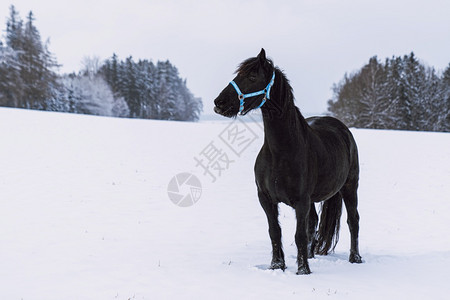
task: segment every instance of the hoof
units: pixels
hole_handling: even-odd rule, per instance
[[[297,273],[295,274],[300,275],[306,275],[311,274],[311,272],[309,268],[309,266],[301,266],[303,267],[299,267]]]
[[[357,253],[351,253],[349,257],[349,262],[352,263],[362,263],[362,259],[360,255]]]
[[[281,269],[283,272],[286,268],[286,266],[284,262],[282,261],[272,261],[272,262],[269,268],[271,270],[276,270]]]

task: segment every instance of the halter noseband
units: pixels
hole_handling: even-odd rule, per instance
[[[234,87],[237,93],[240,104],[239,112],[241,115],[244,109],[244,99],[260,95],[265,94],[264,99],[263,97],[261,104],[256,108],[260,108],[266,101],[270,99],[270,91],[274,83],[275,75],[275,71],[273,71],[273,75],[269,83],[266,87],[265,89],[256,92],[244,94],[241,92],[238,86],[234,81],[234,80],[229,83]]]

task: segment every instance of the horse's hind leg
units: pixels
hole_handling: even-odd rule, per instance
[[[270,269],[281,269],[284,271],[286,268],[284,257],[284,253],[282,249],[281,234],[281,229],[278,220],[278,205],[273,203],[268,196],[265,195],[262,191],[258,191],[258,195],[260,203],[264,210],[266,214],[268,220],[269,228],[269,235],[271,239],[272,245],[272,259]]]
[[[358,239],[359,229],[359,214],[357,210],[358,199],[357,196],[357,189],[358,185],[357,181],[353,182],[347,182],[344,186],[341,191],[343,196],[347,212],[347,222],[349,227],[351,238],[351,246],[349,260],[352,263],[362,263],[362,259],[359,253]]]
[[[318,216],[316,211],[314,202],[311,202],[311,205],[309,213],[308,224],[308,258],[314,258],[314,251],[316,244],[316,230],[318,222]]]

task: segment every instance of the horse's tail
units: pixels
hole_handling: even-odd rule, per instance
[[[319,228],[317,233],[316,240],[315,252],[320,255],[327,255],[330,250],[333,251],[339,239],[340,219],[342,211],[342,196],[340,192],[339,192],[328,200],[323,202],[321,206],[321,212]]]

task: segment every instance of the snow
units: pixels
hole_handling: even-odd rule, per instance
[[[295,215],[289,207],[281,205],[280,220],[288,269],[284,272],[267,270],[272,255],[265,216],[257,200],[253,172],[254,161],[263,139],[263,133],[259,123],[245,122],[257,138],[238,156],[231,152],[220,136],[234,120],[194,123],[122,119],[0,108],[0,299],[212,299],[300,299],[449,299],[450,241],[448,231],[450,227],[450,134],[352,129],[360,151],[361,176],[359,193],[360,231],[360,248],[364,263],[359,265],[348,263],[349,236],[345,213],[342,217],[341,235],[335,253],[309,260],[312,274],[308,276],[296,276],[294,232]],[[202,184],[201,199],[191,207],[178,207],[170,201],[167,191],[169,181],[178,173],[189,172],[197,176]],[[232,161],[214,182],[195,161],[212,141]]]

